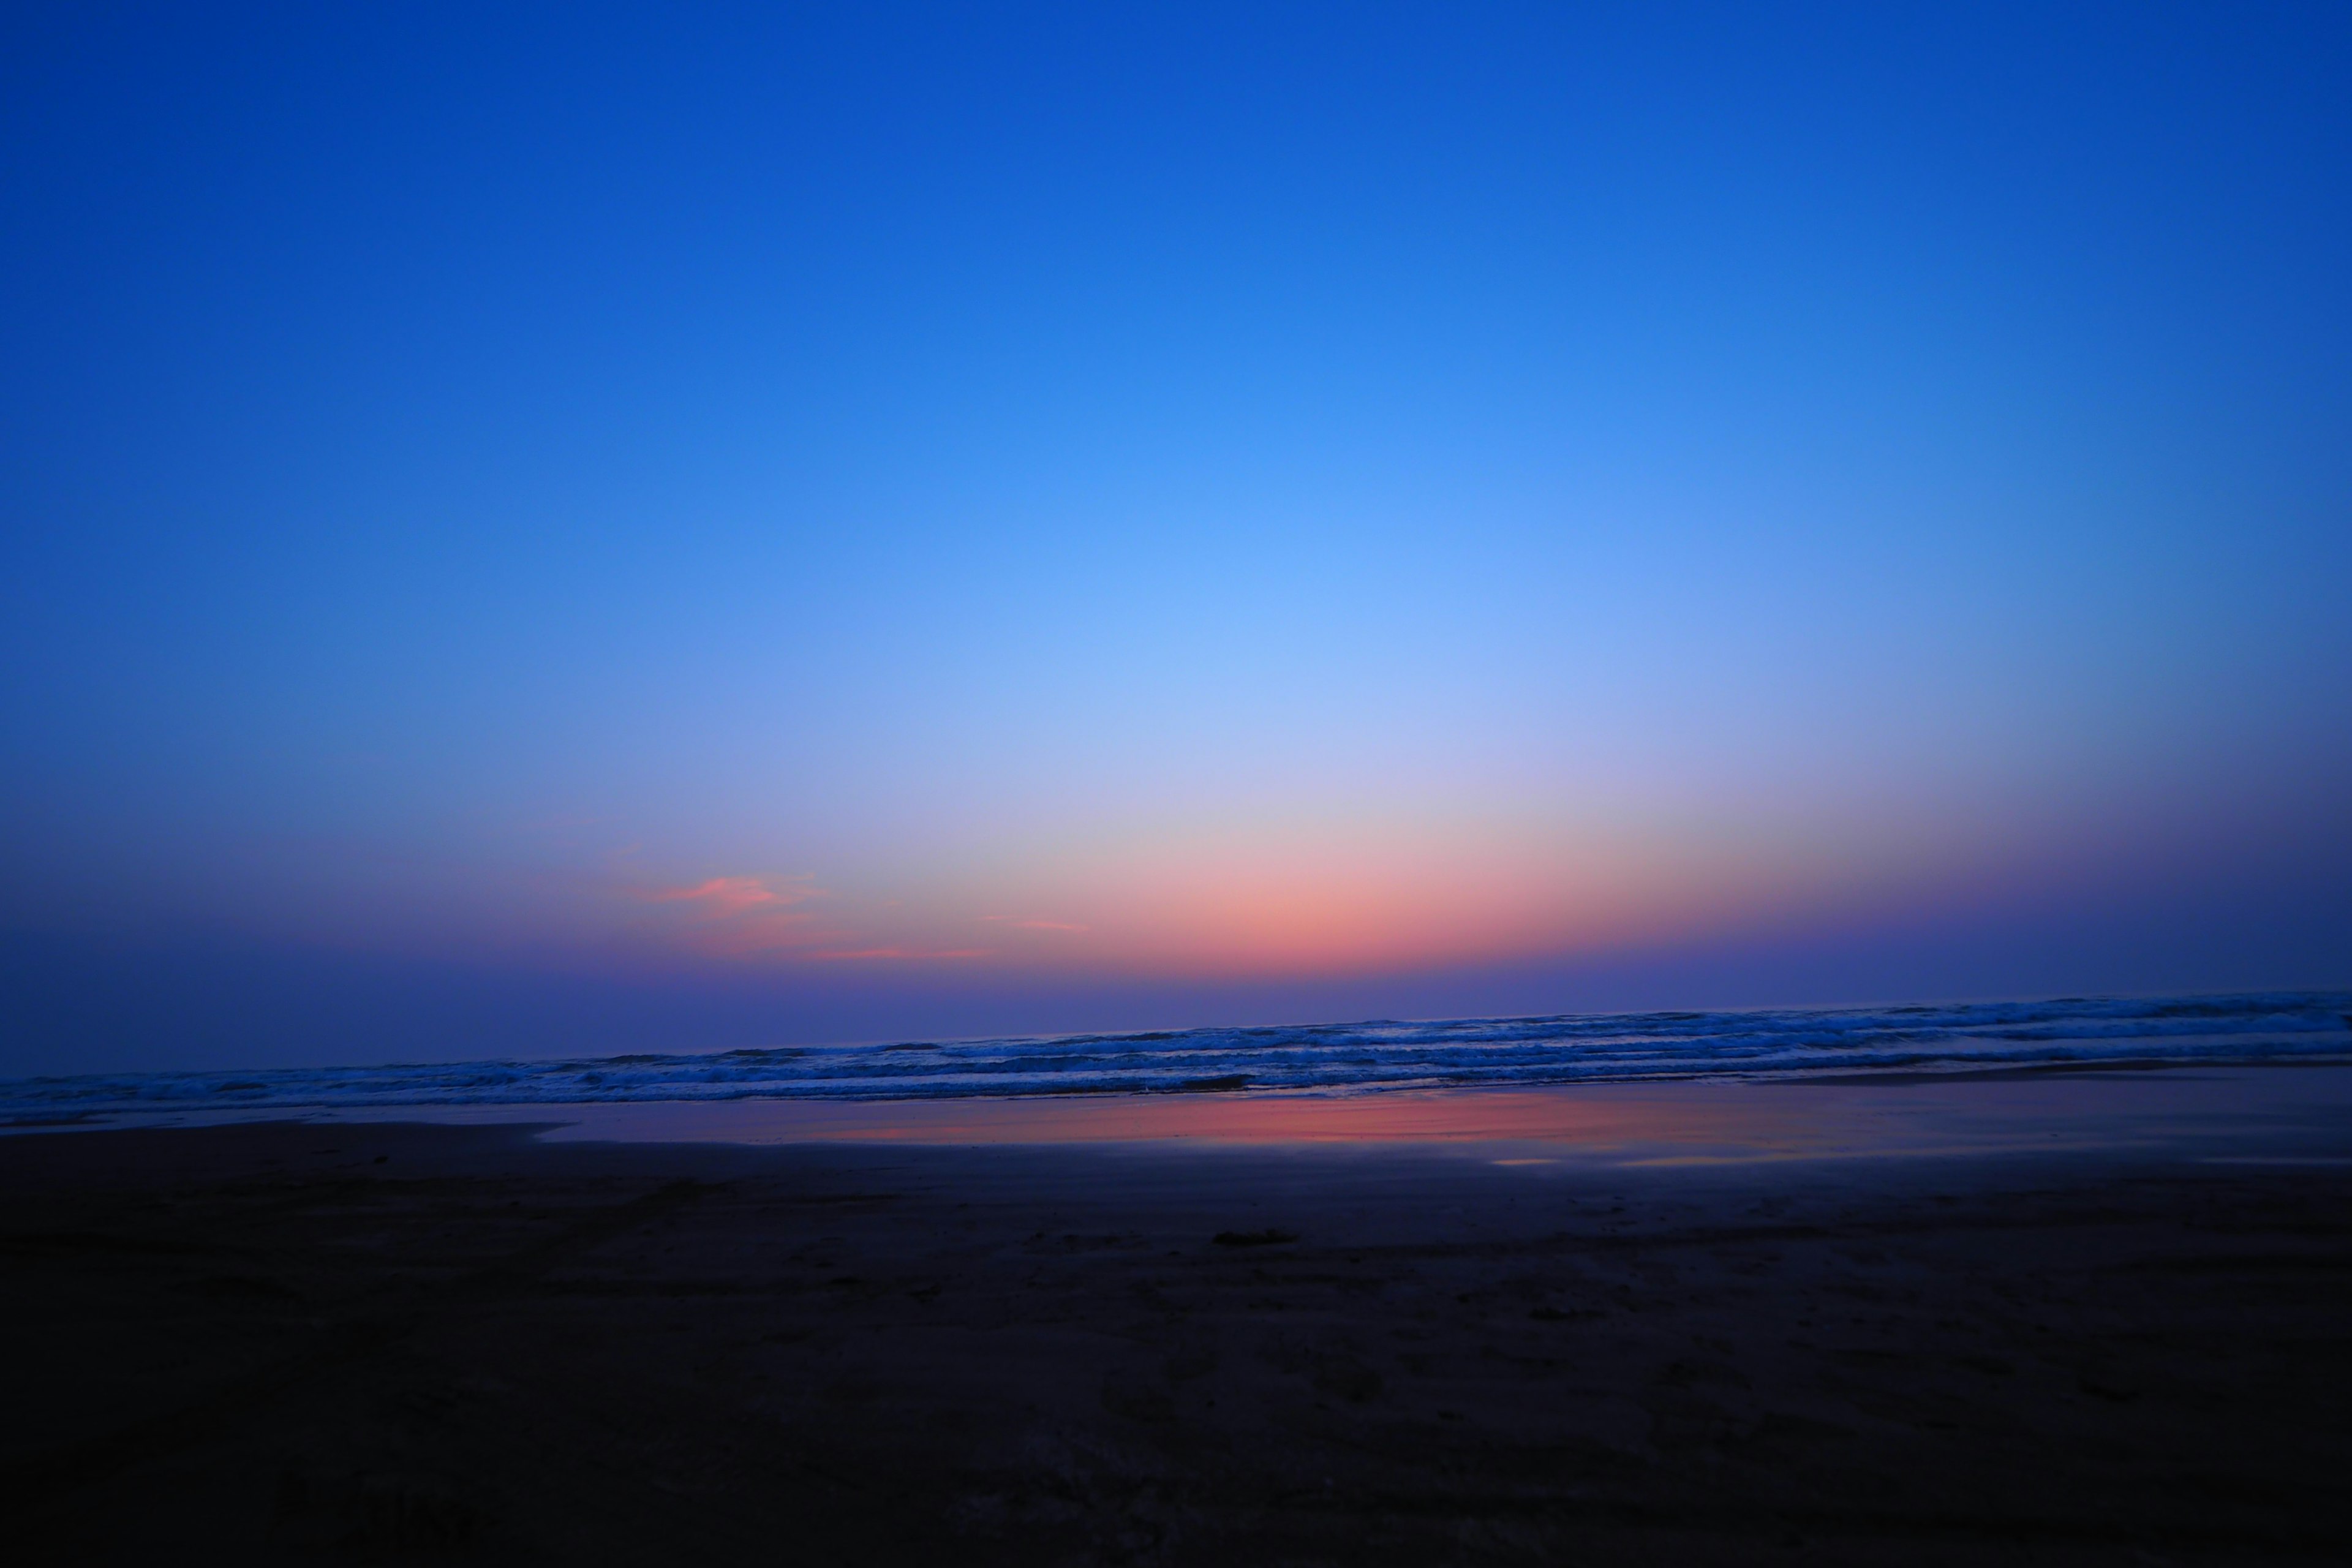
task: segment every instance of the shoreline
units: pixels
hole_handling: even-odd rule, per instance
[[[1549,1016],[1201,1027],[1153,1031],[420,1062],[84,1072],[0,1082],[0,1115],[50,1123],[93,1112],[169,1113],[191,1108],[299,1110],[446,1104],[598,1104],[747,1100],[840,1103],[881,1100],[1330,1096],[1439,1090],[1542,1090],[1663,1083],[2061,1075],[2177,1067],[2249,1066],[2352,1058],[2352,992],[2295,991],[2137,998],[2085,997],[1847,1007]]]
[[[465,1126],[531,1124],[542,1142],[862,1143],[955,1147],[1126,1144],[1206,1149],[1243,1147],[1426,1146],[1598,1164],[2004,1155],[2051,1146],[2182,1152],[2229,1158],[2294,1144],[2305,1153],[2352,1152],[2352,1064],[2294,1061],[1838,1077],[1650,1079],[1516,1089],[1481,1087],[1328,1095],[1245,1092],[862,1100],[772,1099],[229,1108],[113,1115],[76,1123],[21,1123],[0,1130],[0,1142],[39,1135],[87,1135],[145,1128],[255,1125],[283,1121],[326,1127],[408,1121]]]

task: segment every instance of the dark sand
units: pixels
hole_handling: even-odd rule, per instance
[[[2280,1164],[2167,1150],[1648,1168],[1496,1165],[1449,1150],[544,1143],[509,1127],[277,1124],[2,1139],[6,1531],[14,1562],[407,1561],[691,1563],[2191,1563],[2352,1560],[2352,1170],[2304,1142]]]

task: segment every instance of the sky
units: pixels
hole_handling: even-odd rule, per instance
[[[1366,1017],[2352,984],[2352,14],[2336,5],[123,6],[10,6],[0,63],[0,1072],[435,1058]]]

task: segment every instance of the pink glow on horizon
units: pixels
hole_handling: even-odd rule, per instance
[[[1176,975],[1366,973],[1445,963],[1486,962],[1562,949],[1612,946],[1697,917],[1701,922],[1738,888],[1676,888],[1675,878],[1605,853],[1577,853],[1552,842],[1461,825],[1323,823],[1286,833],[1266,825],[1158,839],[1048,850],[1045,863],[1005,868],[1022,902],[1055,910],[1054,920],[998,921],[996,928],[1055,933],[1064,940],[1009,952],[1045,968]]]
[[[1800,821],[1694,822],[1677,816],[1603,816],[1578,824],[1528,811],[1469,818],[1442,813],[1263,816],[1239,820],[1136,820],[1110,831],[1043,834],[1000,842],[984,860],[911,861],[886,881],[845,884],[835,876],[724,875],[628,896],[681,912],[646,935],[700,958],[784,964],[950,963],[1038,976],[1195,980],[1366,975],[1632,950],[1868,913],[1901,885],[1954,881],[1953,868],[1934,864],[1967,845],[1918,846],[1849,815],[1835,833]]]

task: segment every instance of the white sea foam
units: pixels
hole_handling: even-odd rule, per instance
[[[877,1100],[1228,1090],[1334,1094],[1454,1087],[1504,1087],[1655,1079],[1981,1070],[2041,1067],[2352,1060],[2352,993],[2281,993],[2220,996],[1913,1005],[1863,1009],[1656,1013],[1272,1026],[452,1064],[50,1077],[0,1082],[0,1121],[26,1123],[134,1112],[793,1099]]]

